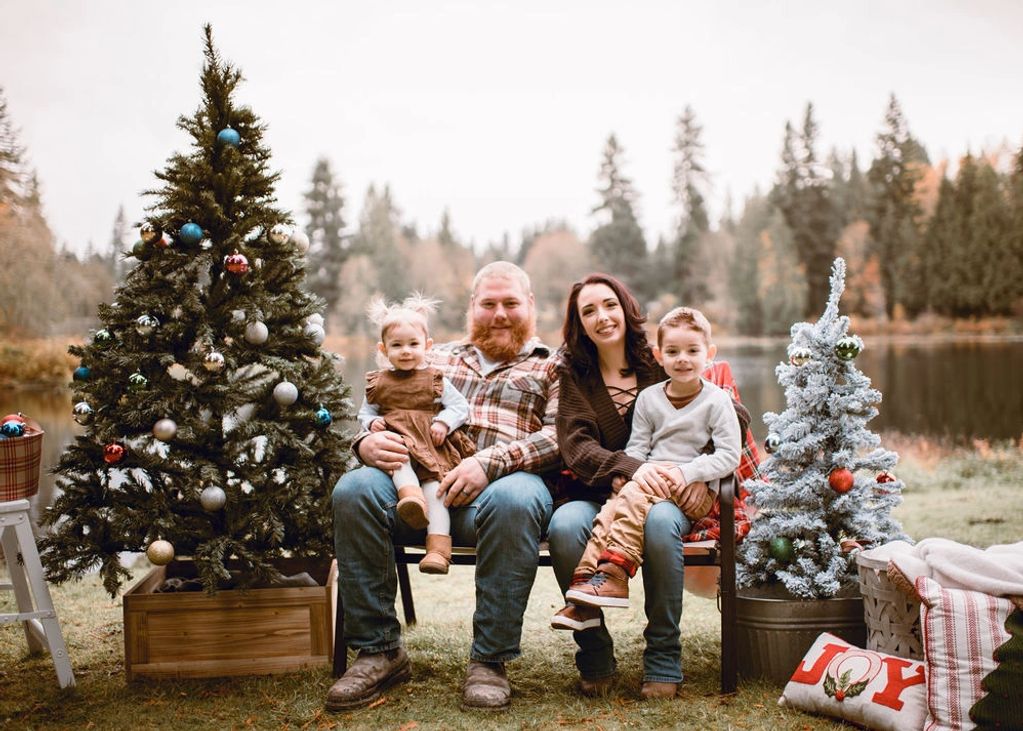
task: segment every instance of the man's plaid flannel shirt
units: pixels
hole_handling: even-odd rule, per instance
[[[440,370],[469,403],[469,420],[465,428],[479,450],[474,456],[481,464],[490,481],[515,471],[541,474],[560,467],[560,456],[555,431],[559,382],[557,371],[559,356],[537,338],[532,338],[514,360],[503,363],[486,375],[482,373],[480,360],[475,348],[465,341],[438,346],[427,352],[430,364]]]

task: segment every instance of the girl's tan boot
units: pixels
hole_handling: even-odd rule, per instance
[[[426,537],[426,553],[419,563],[419,572],[430,574],[447,574],[449,569],[452,547],[451,535],[429,534]]]
[[[422,488],[418,485],[406,485],[398,488],[398,502],[396,508],[398,514],[405,523],[414,529],[420,530],[426,528],[428,523],[425,498]]]

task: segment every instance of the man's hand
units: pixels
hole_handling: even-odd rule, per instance
[[[433,421],[430,428],[431,437],[434,445],[438,447],[442,445],[447,436],[449,430],[447,425],[441,421]]]
[[[393,432],[387,431],[370,433],[358,443],[358,454],[364,464],[392,473],[398,469],[409,460],[409,453],[401,436]]]
[[[462,507],[470,504],[482,491],[487,485],[489,481],[481,463],[473,457],[467,457],[446,474],[439,487],[437,493],[437,497],[444,497],[444,506],[449,507]]]
[[[649,462],[643,464],[637,469],[632,478],[644,492],[665,499],[671,499],[676,477],[672,472],[675,466],[667,463]]]
[[[371,422],[368,430],[375,433],[380,432],[387,430],[386,421],[382,418],[378,418]]]
[[[673,500],[686,515],[691,515],[700,507],[705,500],[709,489],[706,483],[701,481],[697,481],[677,488],[674,493]]]

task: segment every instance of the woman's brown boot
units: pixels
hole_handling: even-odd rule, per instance
[[[428,522],[425,498],[422,488],[418,485],[407,485],[399,488],[398,493],[397,513],[404,522],[412,528],[417,530],[426,529]]]
[[[448,574],[452,550],[452,540],[450,535],[434,534],[427,534],[426,539],[426,553],[419,563],[419,572],[430,574]]]

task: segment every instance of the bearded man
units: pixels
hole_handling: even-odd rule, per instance
[[[541,475],[560,466],[555,430],[558,384],[556,354],[535,337],[534,299],[527,274],[513,263],[494,262],[481,269],[474,278],[467,320],[469,338],[429,350],[431,361],[469,401],[468,433],[478,446],[476,454],[463,460],[441,480],[439,491],[450,511],[452,537],[456,545],[476,546],[476,603],[469,660],[462,692],[463,707],[497,710],[509,706],[511,691],[504,664],[519,656],[523,616],[538,564],[538,545],[552,514],[552,498]],[[397,492],[389,474],[409,459],[400,435],[386,431],[359,435],[354,449],[365,466],[343,475],[333,492],[335,542],[344,612],[344,642],[360,654],[328,693],[326,708],[334,712],[367,706],[386,688],[410,679],[410,660],[402,645],[395,605],[396,583],[392,542],[421,543],[425,534],[404,524],[396,512]]]

